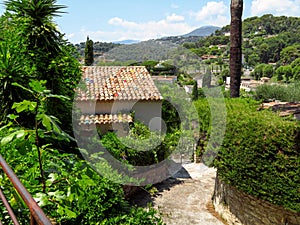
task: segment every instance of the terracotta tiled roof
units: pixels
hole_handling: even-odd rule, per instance
[[[129,66],[125,67],[117,66],[82,66],[83,74],[83,78],[87,86],[87,91],[78,91],[78,100],[84,101],[87,100],[152,100],[161,100],[162,97],[154,83],[149,73],[145,67],[141,66]]]
[[[121,123],[128,123],[133,122],[133,119],[131,115],[127,114],[102,114],[98,115],[82,115],[80,119],[79,125],[85,125],[102,124]]]
[[[266,103],[263,103],[261,106],[261,108],[265,109],[270,108],[272,108],[273,111],[280,111],[279,115],[282,116],[286,116],[296,114],[300,114],[300,103],[286,102],[270,102]]]

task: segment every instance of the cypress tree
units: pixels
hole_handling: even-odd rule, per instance
[[[193,86],[192,95],[192,100],[197,100],[198,98],[198,88],[197,81],[195,81]]]
[[[93,41],[89,39],[89,36],[87,36],[87,39],[85,47],[85,65],[88,66],[92,65],[94,61],[93,48]]]

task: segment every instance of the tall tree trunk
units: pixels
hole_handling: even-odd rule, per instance
[[[230,97],[239,97],[240,93],[241,74],[242,68],[242,18],[243,4],[243,0],[231,0],[231,13],[230,36]]]

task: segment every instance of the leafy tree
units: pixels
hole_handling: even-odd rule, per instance
[[[284,67],[285,71],[285,77],[286,81],[288,81],[293,77],[293,73],[292,68],[290,65],[288,65]]]
[[[88,38],[90,37],[87,37],[85,48],[85,65],[88,66],[92,65],[94,61],[93,46],[93,41]]]
[[[24,95],[22,91],[16,89],[12,84],[13,82],[17,82],[21,83],[26,82],[28,73],[30,69],[27,59],[26,55],[21,53],[25,53],[25,49],[23,45],[18,48],[11,43],[15,43],[18,39],[18,36],[10,33],[11,29],[8,28],[7,30],[1,29],[1,34],[7,38],[9,37],[11,41],[10,43],[0,39],[0,102],[1,106],[0,111],[0,121],[3,121],[7,119],[6,116],[12,111],[11,108],[14,102],[23,99]],[[4,25],[5,21],[1,20],[1,24]]]
[[[258,54],[253,52],[254,53],[249,54],[247,62],[248,62],[248,65],[253,67],[258,63],[260,62],[260,58],[259,58]]]
[[[158,61],[150,60],[148,61],[144,61],[141,65],[141,66],[145,66],[147,70],[151,73],[152,73],[155,66],[159,63]]]
[[[300,58],[298,58],[291,63],[291,67],[293,71],[291,72],[293,72],[293,76],[295,80],[299,80],[300,78]]]
[[[283,79],[283,78],[285,74],[284,70],[284,66],[281,66],[279,67],[275,70],[275,74],[278,81],[284,80]]]
[[[264,76],[264,70],[267,65],[267,64],[262,63],[262,64],[257,65],[252,73],[252,77],[253,75],[255,79],[258,80],[262,77]]]
[[[273,67],[274,66],[266,64],[263,69],[263,76],[265,77],[269,77],[270,79],[273,75],[273,70],[274,72]]]
[[[11,142],[14,138],[18,139],[22,143],[21,146],[33,146],[29,143],[36,145],[31,149],[36,149],[38,154],[38,159],[41,178],[44,194],[46,191],[46,186],[43,166],[42,159],[42,150],[48,145],[41,146],[41,138],[55,131],[56,135],[64,134],[61,130],[57,124],[57,118],[53,116],[47,115],[45,109],[45,103],[48,98],[65,98],[64,96],[56,95],[51,94],[49,89],[48,91],[45,86],[46,81],[38,81],[34,80],[29,83],[30,89],[16,83],[11,84],[20,88],[21,88],[32,96],[34,100],[32,101],[26,99],[21,102],[15,102],[12,107],[17,113],[26,112],[33,114],[34,125],[32,130],[28,129],[17,128],[11,127],[9,134],[1,139],[1,146],[5,145]],[[12,114],[7,117],[16,122],[19,116]],[[13,123],[9,123],[7,126],[8,127],[14,124]]]
[[[286,82],[290,80],[293,76],[293,71],[291,66],[289,65],[285,66],[281,66],[276,69],[275,73],[277,77],[277,80],[285,80]]]
[[[280,53],[282,49],[286,46],[286,43],[282,36],[280,35],[276,36],[273,37],[269,38],[268,38],[265,40],[269,47],[268,50],[269,58],[268,56],[268,61],[271,62],[276,62],[280,60]]]
[[[61,46],[62,36],[52,21],[52,18],[59,15],[65,6],[55,5],[56,0],[33,0],[35,1],[27,0],[9,0],[5,2],[8,19],[11,19],[11,25],[15,28],[14,32],[18,32],[21,40],[26,47],[27,52],[32,56],[32,66],[36,68],[35,72],[37,79],[47,79],[49,76],[48,71],[44,69],[47,68],[49,64],[61,51],[60,44]]]
[[[300,66],[300,57],[296,59],[291,63],[291,67],[293,68],[299,66]]]
[[[6,9],[10,12],[12,12],[14,17],[23,17],[24,32],[28,32],[23,35],[26,35],[28,39],[28,49],[43,48],[39,50],[47,50],[50,54],[54,54],[60,51],[59,40],[60,42],[60,34],[53,23],[51,21],[53,17],[57,16],[61,13],[61,9],[66,7],[61,5],[56,5],[56,0],[9,0],[5,1]]]
[[[59,15],[64,6],[57,5],[55,0],[9,0],[5,2],[6,10],[5,14],[1,17],[0,34],[3,39],[0,44],[1,53],[0,54],[0,71],[6,71],[1,74],[0,78],[4,83],[1,82],[1,90],[5,95],[1,100],[2,105],[6,105],[2,119],[8,114],[13,112],[11,108],[14,101],[19,101],[23,99],[27,99],[28,94],[23,91],[18,90],[11,85],[14,81],[25,87],[30,81],[30,79],[47,80],[47,88],[54,94],[58,94],[66,96],[73,100],[74,94],[74,90],[81,77],[81,73],[79,63],[73,56],[75,52],[73,47],[65,41],[62,34],[56,29],[56,25],[52,22],[53,17]],[[64,121],[63,128],[71,134],[71,114],[72,102],[58,99],[49,99],[46,108],[47,113],[56,116],[62,121]],[[23,120],[24,125],[31,120]]]
[[[293,77],[295,80],[299,80],[300,78],[300,66],[297,66],[293,68]]]
[[[243,0],[231,0],[231,13],[230,36],[230,78],[231,76],[230,83],[230,97],[239,97],[240,93],[241,74],[242,64],[242,18],[243,4]]]
[[[269,61],[269,45],[266,43],[262,43],[259,47],[259,52],[260,62],[264,63],[268,63]]]
[[[289,46],[283,49],[280,54],[281,56],[281,61],[284,65],[292,63],[294,60],[300,57],[300,46],[299,44],[297,45]]]

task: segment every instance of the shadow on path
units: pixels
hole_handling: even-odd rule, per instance
[[[169,178],[159,183],[153,185],[153,187],[148,190],[143,189],[145,188],[140,187],[139,190],[130,196],[129,201],[132,205],[135,205],[141,207],[146,207],[149,203],[153,205],[153,202],[156,197],[161,195],[163,191],[168,191],[173,187],[180,184],[184,183],[184,179],[192,179],[190,175],[187,170],[183,167],[176,173],[176,174]]]

